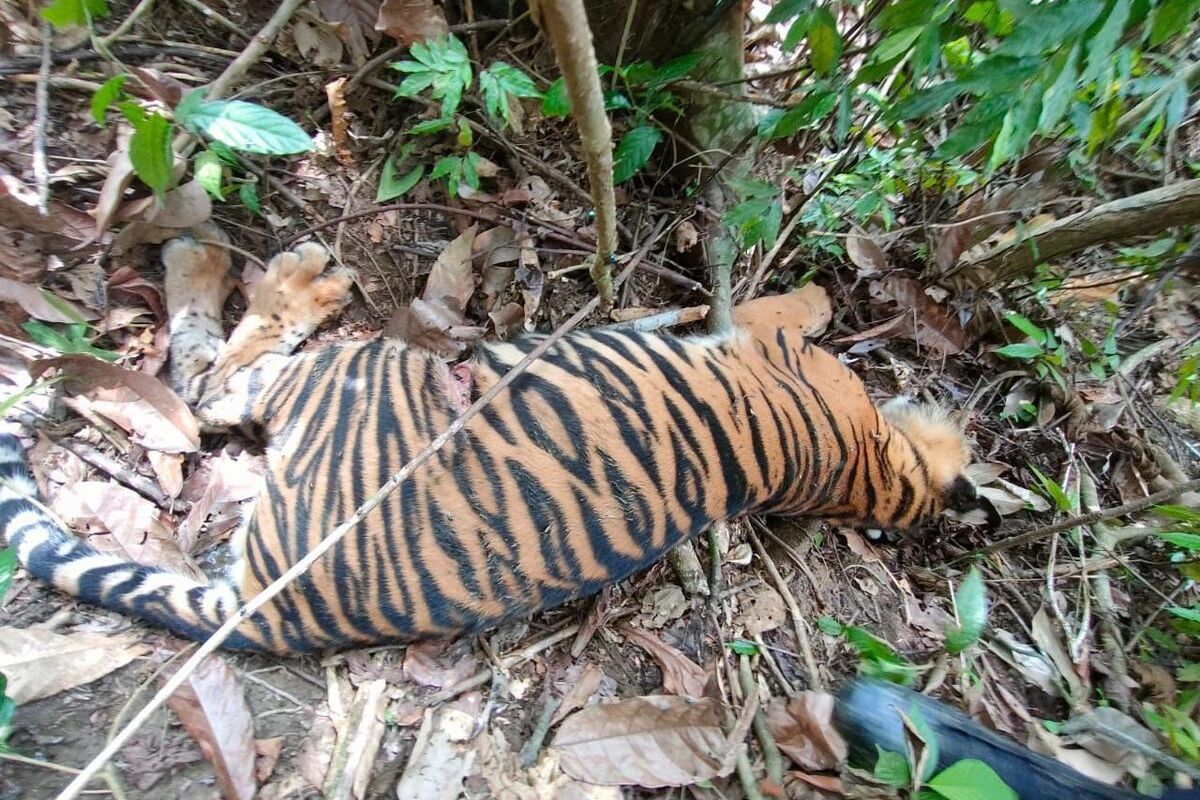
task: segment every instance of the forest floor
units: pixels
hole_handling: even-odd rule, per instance
[[[734,267],[735,300],[814,283],[832,300],[833,318],[819,341],[858,372],[879,400],[904,393],[958,410],[976,449],[973,476],[1005,517],[1000,532],[946,519],[899,543],[876,543],[865,532],[782,520],[738,520],[697,542],[704,570],[720,555],[717,585],[703,575],[688,594],[670,564],[661,563],[600,595],[472,639],[299,658],[222,653],[124,747],[91,791],[139,798],[284,797],[740,797],[745,784],[729,773],[684,789],[604,788],[573,779],[569,762],[603,755],[553,744],[558,723],[582,707],[648,696],[720,697],[737,713],[756,695],[772,737],[750,734],[749,767],[764,796],[838,796],[849,791],[829,721],[805,691],[835,688],[860,669],[907,669],[918,686],[994,729],[1104,779],[1149,787],[1174,777],[1142,756],[1046,727],[1099,703],[1118,709],[1133,735],[1186,755],[1187,742],[1152,730],[1155,717],[1188,734],[1199,674],[1194,638],[1173,627],[1170,609],[1191,604],[1187,549],[1153,536],[1163,525],[1113,515],[1098,538],[1048,532],[977,560],[991,602],[987,630],[969,652],[949,655],[944,640],[969,611],[955,606],[973,553],[1000,539],[1179,486],[1196,460],[1194,413],[1169,397],[1180,352],[1200,335],[1200,310],[1184,277],[1165,287],[1139,277],[1138,263],[1153,257],[1153,240],[1074,255],[1071,281],[951,294],[923,276],[920,257],[971,226],[962,220],[995,213],[995,232],[973,247],[993,247],[1041,214],[1064,215],[1088,203],[1065,189],[1014,181],[1007,204],[984,208],[947,193],[900,203],[890,230],[830,232],[846,254],[804,249],[794,241]],[[523,103],[519,130],[497,131],[472,107],[482,187],[452,199],[427,168],[397,209],[370,212],[394,135],[433,114],[419,103],[394,99],[383,53],[394,45],[353,2],[305,6],[227,97],[269,106],[318,135],[316,151],[283,159],[249,158],[248,189],[214,202],[194,180],[170,190],[162,208],[139,183],[112,179],[130,142],[113,113],[103,128],[94,121],[91,99],[117,62],[139,78],[137,92],[176,102],[181,93],[214,80],[268,19],[257,4],[216,4],[228,27],[193,2],[152,3],[101,58],[84,32],[59,31],[42,78],[41,24],[19,3],[0,11],[9,35],[0,39],[0,210],[0,399],[33,384],[32,361],[62,354],[119,353],[121,365],[152,377],[163,367],[168,340],[157,245],[182,229],[211,219],[232,237],[242,292],[252,291],[268,258],[311,230],[358,279],[354,303],[307,346],[388,334],[437,347],[559,325],[595,293],[582,262],[593,242],[585,171],[569,119],[547,119],[536,100]],[[98,545],[151,564],[213,563],[255,478],[252,451],[237,437],[209,436],[185,454],[144,444],[180,436],[177,424],[134,386],[97,386],[71,395],[46,385],[4,411],[37,425],[31,461],[50,508]],[[18,571],[0,608],[0,671],[23,681],[0,765],[0,799],[51,797],[103,747],[192,648],[180,639],[66,598]],[[617,190],[626,254],[650,242],[646,263],[620,291],[612,321],[593,314],[585,327],[680,310],[679,331],[699,330],[709,299],[698,238],[706,219],[669,165],[653,166]],[[528,22],[462,32],[476,57],[522,65],[543,88],[557,72],[545,42]],[[1022,335],[1001,325],[1005,312],[1035,315],[1042,355],[1014,361],[993,352]],[[421,295],[429,273],[463,274],[470,278],[456,308]],[[698,744],[633,731],[630,746],[686,762]],[[757,168],[767,182],[819,168],[780,154]],[[1113,197],[1150,188],[1155,176],[1112,174],[1102,178]],[[35,151],[49,159],[50,215],[37,215]],[[1100,343],[1092,359],[1063,363],[1059,350],[1083,340]],[[751,71],[778,69],[769,47],[748,52]],[[847,628],[869,632],[889,648],[855,647]],[[114,3],[105,31],[131,15],[133,3]],[[37,87],[48,89],[47,118],[39,123]],[[236,320],[246,301],[236,291],[226,321]],[[475,211],[474,220],[439,209],[440,204]],[[783,781],[768,775],[782,750]]]

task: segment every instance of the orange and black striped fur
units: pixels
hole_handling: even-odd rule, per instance
[[[723,340],[600,330],[571,334],[553,347],[307,574],[238,630],[229,647],[292,653],[468,632],[590,594],[653,563],[668,550],[718,520],[748,512],[807,515],[889,529],[907,529],[953,505],[971,505],[975,492],[962,474],[970,457],[961,432],[942,415],[919,405],[875,407],[852,371],[803,338],[804,308],[785,294],[739,307],[740,332]],[[0,525],[28,571],[80,599],[141,617],[190,637],[203,638],[343,520],[463,410],[461,384],[439,357],[392,340],[343,345],[292,356],[292,349],[343,306],[351,282],[344,270],[325,271],[328,255],[313,243],[274,258],[242,321],[223,344],[219,319],[229,286],[227,252],[183,237],[164,248],[172,339],[172,379],[208,429],[257,424],[265,434],[269,469],[255,512],[234,543],[242,555],[228,580],[209,584],[98,553],[61,528],[25,497],[35,494],[15,438],[0,438]],[[539,341],[530,335],[510,343],[481,345],[464,367],[477,397]]]

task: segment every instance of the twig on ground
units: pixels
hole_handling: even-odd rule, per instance
[[[1105,682],[1109,699],[1123,711],[1128,712],[1132,701],[1127,662],[1108,572],[1104,569],[1096,569],[1091,575],[1092,594],[1096,613],[1101,625],[1101,642],[1106,655],[1107,671]],[[1090,474],[1085,471],[1080,473],[1079,482],[1080,501],[1082,508],[1099,509],[1099,500],[1095,483]],[[1091,527],[1097,551],[1107,552],[1116,548],[1118,542],[1111,529],[1104,521],[1097,521]],[[1086,563],[1086,558],[1080,558],[1081,563]]]
[[[1200,491],[1200,479],[1195,479],[1160,491],[1141,499],[1107,509],[1103,509],[1074,517],[1059,523],[1031,529],[1005,538],[988,546],[956,559],[955,563],[981,555],[988,555],[1043,539],[1049,536],[1077,527],[1091,525],[1102,520],[1139,513],[1159,504],[1172,500],[1185,493]]]
[[[138,473],[133,469],[83,441],[64,437],[55,443],[74,454],[86,463],[105,473],[127,487],[147,498],[161,508],[168,508],[171,502],[156,482]]]
[[[722,562],[720,550],[720,536],[724,531],[725,541],[729,541],[727,521],[719,521],[710,526],[707,535],[709,545],[710,569],[708,593],[710,610],[716,619],[722,596]]]
[[[808,676],[808,687],[818,691],[824,691],[824,685],[812,649],[806,625],[794,595],[781,575],[773,559],[752,528],[748,527],[747,532],[749,540],[786,604],[792,621],[794,630]]]
[[[208,99],[216,99],[224,95],[232,85],[242,78],[245,74],[268,50],[281,30],[289,21],[304,0],[282,0],[272,16],[250,41],[242,52],[209,86],[206,93]]]
[[[762,753],[768,778],[778,785],[782,785],[783,775],[783,766],[782,757],[767,723],[761,704],[754,713],[752,725]],[[750,666],[750,657],[746,655],[739,655],[739,679],[742,691],[748,697],[756,688],[756,682]]]
[[[601,312],[607,314],[613,306],[612,258],[618,248],[613,173],[613,153],[611,127],[604,105],[604,100],[591,33],[582,0],[541,1],[531,4],[535,19],[545,31],[555,53],[570,99],[588,171],[590,192],[596,215],[597,244],[591,273],[600,295]]]
[[[684,593],[689,597],[710,595],[710,589],[702,566],[695,549],[694,542],[690,540],[671,550],[668,554],[668,560],[682,586]]]
[[[196,651],[156,694],[59,795],[59,800],[72,800],[165,701],[177,691],[209,654],[214,653],[239,626],[278,595],[338,543],[390,494],[439,451],[534,362],[600,305],[597,295],[543,340],[385,483],[346,520],[331,531],[303,557],[229,617]],[[624,268],[617,282],[622,282],[629,276],[662,234],[665,220],[661,222]]]
[[[534,728],[529,738],[520,750],[519,757],[520,763],[523,768],[532,767],[536,762],[546,736],[552,724],[553,715],[561,704],[561,700],[548,693]]]
[[[0,760],[5,760],[26,765],[38,767],[69,774],[78,774],[80,770],[62,765],[25,756],[12,752],[4,751],[0,751]]]
[[[49,201],[50,195],[49,172],[45,149],[48,123],[49,87],[53,32],[49,22],[43,22],[41,29],[42,44],[41,59],[35,91],[35,108],[34,131],[32,146],[33,166],[38,202],[38,212],[43,217],[49,216]]]
[[[98,38],[99,42],[105,49],[128,32],[140,17],[150,10],[154,3],[154,0],[141,0],[138,4],[120,24],[120,25],[108,34]]]
[[[187,5],[191,7],[207,19],[217,23],[239,39],[244,40],[248,38],[242,27],[213,9],[200,0],[181,0]]]

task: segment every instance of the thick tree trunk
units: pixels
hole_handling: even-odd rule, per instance
[[[1200,222],[1200,179],[1181,182],[1103,204],[1036,229],[1023,238],[1008,242],[960,264],[943,281],[953,290],[976,289],[1023,276],[1040,263],[1081,250],[1092,245],[1139,236],[1156,234],[1172,227]]]

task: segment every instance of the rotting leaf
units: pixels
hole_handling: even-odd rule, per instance
[[[427,709],[425,718],[417,738],[418,746],[414,747],[396,789],[397,797],[409,800],[453,800],[461,794],[463,782],[469,773],[477,755],[473,740],[478,713],[466,697],[436,709]]]
[[[199,426],[190,409],[175,393],[155,377],[123,368],[84,355],[69,355],[55,358],[37,360],[30,368],[31,375],[41,378],[49,369],[61,370],[67,390],[77,394],[91,393],[100,390],[125,390],[131,395],[126,402],[143,401],[137,408],[139,413],[127,419],[113,419],[133,433],[135,440],[149,448],[170,452],[193,452],[199,448]],[[101,410],[109,417],[115,408]]]
[[[703,697],[708,676],[705,670],[677,649],[666,644],[649,632],[627,625],[623,632],[629,641],[646,650],[655,660],[659,666],[663,677],[663,688],[668,694],[698,698]]]
[[[56,694],[65,690],[94,681],[147,653],[148,649],[133,636],[124,634],[108,636],[80,631],[63,634],[44,629],[3,627],[0,631],[0,670],[8,679],[6,695],[19,705]]]
[[[256,791],[255,775],[256,759],[253,719],[247,705],[241,680],[223,658],[210,654],[167,702],[183,726],[198,744],[205,758],[212,764],[217,783],[225,800],[249,800]]]
[[[4,302],[13,302],[20,306],[30,317],[52,323],[77,323],[87,319],[96,319],[99,315],[95,312],[79,306],[72,302],[56,296],[44,289],[9,279],[0,277],[0,298]]]
[[[604,672],[593,663],[588,663],[583,668],[578,678],[564,694],[560,703],[551,720],[551,725],[556,724],[573,712],[585,706],[600,688],[605,676]]]
[[[374,30],[383,32],[403,46],[447,35],[449,29],[444,13],[440,7],[431,0],[382,0],[374,26]]]
[[[407,678],[420,684],[436,688],[444,688],[455,684],[473,674],[476,669],[476,660],[469,648],[464,646],[465,639],[452,643],[442,640],[431,640],[410,645],[405,652],[403,667],[404,673]]]
[[[696,700],[670,696],[645,696],[585,708],[564,720],[551,745],[558,754],[563,771],[577,780],[603,785],[636,785],[648,788],[688,785],[727,774],[732,770],[736,757],[737,731],[727,740],[722,728],[720,707],[713,699]]]
[[[912,324],[907,335],[919,344],[930,347],[944,355],[954,355],[963,351],[970,341],[966,332],[950,312],[927,295],[922,286],[915,278],[893,275],[871,283],[870,290],[872,298],[894,304]]]
[[[354,157],[349,142],[349,112],[344,95],[344,90],[347,78],[342,77],[325,84],[325,90],[330,109],[330,120],[332,136],[337,161],[344,166],[349,167],[354,166]]]
[[[858,269],[859,275],[864,277],[878,274],[889,268],[888,260],[879,244],[867,234],[856,230],[849,235],[846,240],[846,248],[847,254],[851,261]]]
[[[128,153],[128,139],[120,140],[119,149],[108,156],[109,171],[101,188],[97,203],[91,213],[95,220],[95,236],[99,237],[110,227],[118,212],[125,191],[133,179],[134,173],[133,165]]]
[[[847,757],[847,745],[833,725],[832,719],[835,697],[829,693],[814,691],[803,691],[791,699],[775,698],[765,706],[766,721],[780,750],[804,770],[823,771],[838,769]]]
[[[734,621],[734,626],[744,628],[748,636],[752,637],[778,628],[787,619],[787,611],[782,597],[773,587],[763,584],[741,594],[739,600],[741,607]]]

